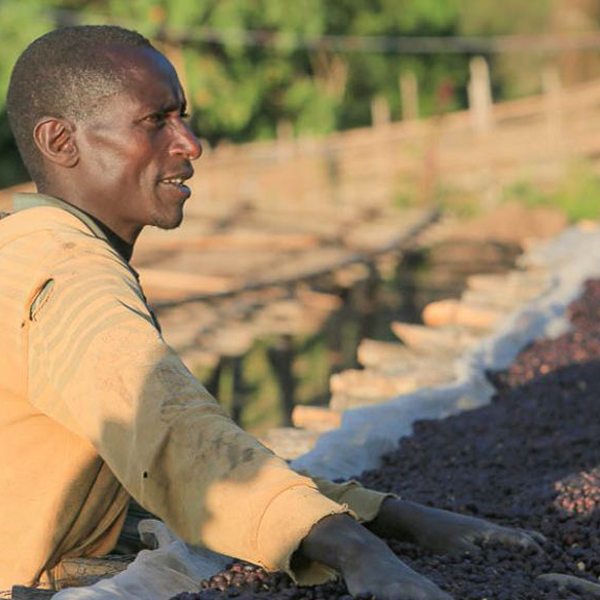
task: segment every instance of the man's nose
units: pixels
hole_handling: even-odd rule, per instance
[[[185,121],[180,120],[175,129],[175,132],[171,147],[171,152],[174,154],[184,155],[187,159],[192,161],[198,159],[202,153],[202,147],[198,139]]]

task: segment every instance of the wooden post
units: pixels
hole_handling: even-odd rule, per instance
[[[413,72],[405,72],[400,75],[399,83],[400,88],[402,111],[402,119],[406,121],[413,120],[417,120],[419,116],[418,82],[416,76]]]
[[[419,291],[418,278],[419,267],[422,267],[425,262],[424,252],[417,250],[408,250],[402,253],[401,259],[397,263],[394,281],[395,286],[400,296],[399,300],[398,313],[405,320],[409,322],[418,322],[422,311],[421,300]]]
[[[328,202],[333,205],[337,205],[342,203],[343,199],[340,192],[341,186],[340,160],[339,158],[338,151],[331,145],[324,143],[322,153],[322,158],[327,175]]]
[[[377,95],[372,100],[371,104],[372,126],[375,127],[380,127],[389,124],[391,120],[390,109],[386,98],[382,95]]]
[[[489,69],[485,58],[481,57],[474,57],[470,63],[470,70],[471,76],[468,86],[468,94],[472,123],[475,132],[479,134],[485,134],[492,128],[492,99]]]
[[[277,162],[284,162],[290,159],[294,152],[294,131],[292,123],[286,119],[282,119],[277,124],[276,132],[277,136],[276,157]]]
[[[354,316],[352,313],[352,288],[344,286],[339,289],[338,294],[342,302],[341,309],[333,314],[326,329],[329,367],[330,376],[342,371],[346,366],[345,339],[344,335],[346,322],[354,321]]]
[[[285,142],[290,142],[294,140],[294,132],[292,123],[286,119],[281,119],[277,124],[277,137],[278,141]]]
[[[361,299],[360,308],[360,316],[359,337],[357,344],[364,338],[373,337],[375,333],[377,314],[380,283],[379,273],[374,263],[368,263],[369,275],[365,283],[364,294]]]
[[[275,344],[268,349],[268,357],[275,374],[279,387],[281,404],[283,409],[285,425],[291,425],[292,421],[291,417],[294,406],[296,382],[293,372],[293,365],[295,354],[292,335],[286,334],[279,337]]]
[[[546,101],[546,112],[548,141],[552,152],[557,152],[562,146],[562,142],[560,138],[561,130],[561,121],[562,117],[561,110],[561,83],[558,69],[554,66],[547,66],[542,73],[542,83],[544,94]]]
[[[231,408],[232,418],[235,423],[240,424],[244,405],[245,391],[246,391],[243,378],[243,356],[230,357],[230,363],[232,375],[232,399]]]
[[[220,382],[223,366],[223,357],[219,357],[218,361],[213,369],[211,374],[205,384],[207,391],[213,396],[218,399],[220,398]]]

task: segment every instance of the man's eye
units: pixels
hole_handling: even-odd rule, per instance
[[[157,124],[163,122],[166,116],[162,113],[156,113],[146,117],[146,120],[152,123]]]
[[[183,110],[180,114],[180,118],[184,119],[188,119],[190,115],[189,114],[188,112],[184,111]]]

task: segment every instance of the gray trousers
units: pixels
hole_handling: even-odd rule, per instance
[[[117,541],[117,544],[111,554],[126,555],[132,555],[137,554],[140,550],[149,548],[141,539],[138,530],[138,524],[141,520],[148,519],[157,519],[157,517],[142,507],[132,498],[129,505],[123,528]]]

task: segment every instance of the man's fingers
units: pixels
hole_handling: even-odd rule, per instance
[[[464,537],[463,538],[459,538],[454,542],[453,547],[449,550],[457,552],[467,552],[471,554],[477,554],[481,552],[481,547],[474,542]]]
[[[546,543],[546,539],[544,536],[533,531],[526,531],[517,529],[503,528],[499,534],[491,535],[489,539],[494,539],[503,544],[515,546],[525,549],[529,548],[541,553],[544,552],[540,544]]]
[[[539,580],[555,584],[562,590],[573,590],[587,595],[585,597],[600,598],[600,585],[574,576],[555,573],[550,573],[538,576]]]
[[[533,536],[528,533],[524,531],[516,531],[513,536],[515,540],[518,545],[524,548],[534,548],[539,551],[543,551],[539,545],[537,540]]]
[[[539,533],[534,531],[529,530],[521,532],[522,540],[522,547],[527,548],[533,549],[537,552],[541,554],[546,554],[542,546],[548,541],[543,535]]]
[[[547,543],[547,538],[542,534],[536,531],[532,530],[525,530],[525,533],[536,542],[537,545],[540,546],[546,543]]]

